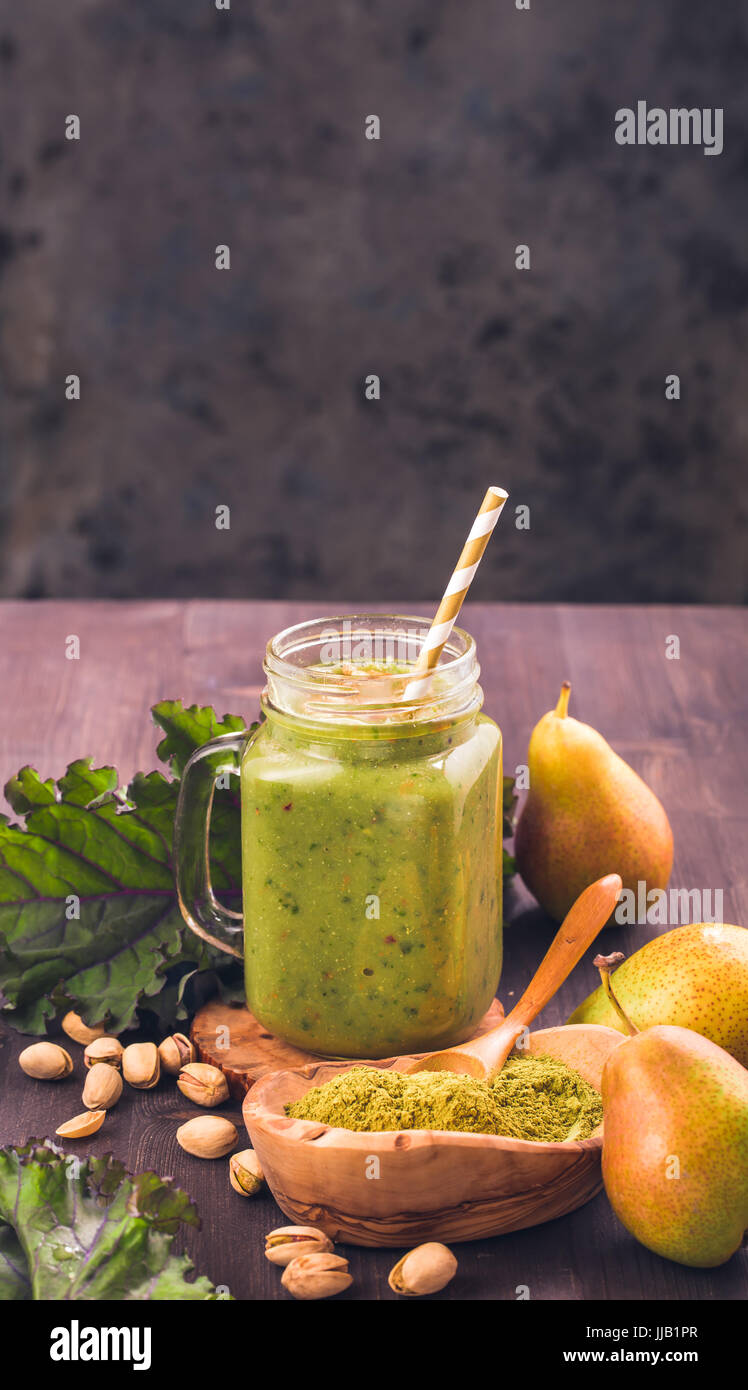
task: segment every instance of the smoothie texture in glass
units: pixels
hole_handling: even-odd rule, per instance
[[[248,1007],[270,1033],[322,1056],[372,1058],[445,1047],[470,1037],[492,1001],[501,972],[502,814],[502,739],[497,725],[483,713],[475,642],[464,631],[454,627],[426,695],[408,699],[406,691],[428,624],[421,618],[367,616],[302,623],[269,642],[265,662],[264,723],[248,738],[241,760],[241,791],[245,978]]]

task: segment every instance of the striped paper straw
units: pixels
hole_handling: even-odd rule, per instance
[[[416,672],[424,675],[408,683],[404,693],[406,699],[417,698],[428,690],[432,673],[438,662],[479,564],[508,496],[507,492],[501,488],[491,486],[488,490],[468,536],[455,569],[448,584],[417,661]]]

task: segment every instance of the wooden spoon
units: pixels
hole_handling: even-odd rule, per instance
[[[573,904],[530,983],[513,1009],[500,1025],[475,1040],[423,1057],[406,1070],[410,1072],[442,1070],[489,1080],[500,1072],[517,1039],[542,1010],[568,976],[612,913],[622,887],[620,875],[613,873],[598,880],[586,888]]]

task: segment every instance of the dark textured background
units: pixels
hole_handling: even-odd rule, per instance
[[[739,601],[746,599],[744,461],[748,414],[744,352],[748,309],[748,9],[686,0],[534,0],[528,14],[508,0],[235,0],[228,15],[204,0],[2,0],[0,7],[0,363],[4,386],[0,586],[4,595],[217,595],[376,598],[437,596],[488,481],[500,482],[531,509],[531,531],[517,531],[507,510],[477,582],[480,598]],[[725,152],[709,159],[698,148],[621,148],[613,142],[614,111],[643,97],[650,105],[723,106]],[[366,373],[382,375],[382,401],[363,400]],[[66,403],[64,377],[78,372],[84,399]],[[216,243],[231,244],[231,272],[214,270]],[[63,140],[67,113],[81,116],[81,142]],[[531,244],[532,271],[514,269],[514,247]],[[681,375],[681,402],[665,401],[664,377]],[[363,138],[366,114],[381,116],[381,141]],[[231,531],[215,530],[215,506],[231,505]]]

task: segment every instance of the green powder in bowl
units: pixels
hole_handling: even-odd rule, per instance
[[[511,1056],[493,1081],[480,1081],[446,1071],[407,1073],[360,1066],[351,1067],[286,1107],[286,1115],[358,1131],[396,1131],[414,1129],[484,1133],[540,1142],[587,1139],[603,1118],[600,1093],[563,1062],[548,1056]]]

